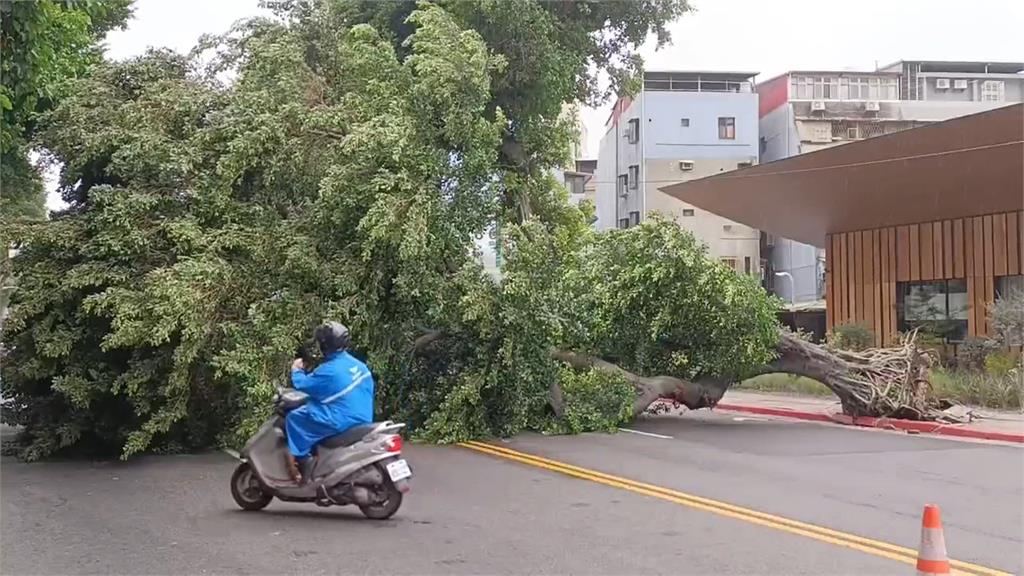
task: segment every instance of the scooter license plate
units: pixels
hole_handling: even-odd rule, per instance
[[[404,460],[397,460],[386,465],[390,479],[395,482],[411,477],[412,473],[408,463]]]

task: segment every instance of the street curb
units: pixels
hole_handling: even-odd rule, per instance
[[[829,414],[817,412],[810,412],[776,408],[719,403],[715,408],[721,410],[783,417],[809,421],[826,422],[863,427],[905,431],[928,434],[1024,444],[1024,434],[1018,434],[961,428],[955,425],[886,418],[860,417],[856,418],[842,414]]]

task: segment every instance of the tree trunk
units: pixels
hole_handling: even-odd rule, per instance
[[[785,330],[780,330],[775,359],[758,370],[755,374],[784,373],[807,377],[820,382],[834,392],[840,400],[844,413],[855,416],[895,416],[914,419],[933,419],[939,415],[937,404],[930,395],[928,373],[934,357],[916,346],[916,333],[909,334],[896,348],[873,349],[862,352],[834,351],[804,340]],[[633,409],[634,415],[641,415],[660,399],[674,400],[690,409],[711,408],[717,404],[734,381],[727,379],[706,377],[690,381],[667,375],[645,376],[635,374],[603,359],[560,349],[552,349],[551,357],[566,363],[578,370],[594,369],[621,376],[634,385],[638,393]],[[413,354],[424,353],[435,342],[445,336],[440,330],[428,330],[413,343]],[[558,382],[552,382],[550,392],[550,404],[559,417],[564,411],[564,400]]]
[[[703,379],[693,382],[666,375],[646,377],[635,374],[602,359],[561,350],[553,350],[551,354],[553,358],[565,362],[577,370],[595,369],[621,376],[634,385],[637,390],[637,398],[634,404],[634,415],[641,415],[656,401],[663,398],[670,398],[692,409],[712,407],[721,399],[729,385],[728,381],[715,379]]]
[[[830,351],[819,345],[799,339],[789,332],[782,329],[776,349],[778,358],[758,370],[758,374],[785,373],[803,376],[821,382],[838,396],[845,413],[855,416],[898,416],[919,419],[933,418],[937,413],[930,397],[927,376],[931,361],[929,354],[916,347],[913,334],[906,339],[899,348],[869,350],[862,353]],[[633,413],[637,416],[648,410],[658,399],[672,399],[691,409],[714,407],[734,382],[725,379],[703,378],[693,382],[666,375],[646,377],[634,374],[604,360],[567,351],[553,350],[551,356],[580,370],[591,368],[623,376],[636,387],[638,394]]]

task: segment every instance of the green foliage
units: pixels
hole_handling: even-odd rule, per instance
[[[0,217],[7,219],[26,217],[39,219],[44,215],[45,203],[39,176],[27,160],[28,142],[32,137],[39,115],[52,108],[67,92],[67,81],[81,75],[101,58],[97,42],[109,31],[123,26],[130,16],[130,0],[36,0],[30,1],[0,0],[0,108],[3,120],[0,124],[0,178],[3,188],[0,198]]]
[[[862,324],[856,323],[849,323],[835,327],[826,337],[827,344],[830,348],[844,350],[848,350],[856,352],[864,350],[874,345],[874,334],[870,328]]]
[[[752,277],[736,274],[725,266],[710,261],[705,248],[692,235],[671,222],[656,220],[639,227],[592,236],[576,257],[565,277],[565,298],[571,302],[564,337],[567,347],[593,352],[636,373],[673,375],[687,380],[706,375],[741,377],[770,360],[778,335],[777,302],[768,299]]]
[[[559,372],[558,379],[564,395],[564,419],[555,426],[554,431],[576,434],[589,431],[599,431],[612,432],[632,417],[632,406],[635,399],[634,387],[622,377],[595,370],[576,372],[569,368],[564,368]]]
[[[1006,377],[1010,375],[1011,371],[1019,365],[1021,361],[1020,354],[1004,351],[1000,351],[987,356],[984,364],[986,373],[992,376],[999,377]]]
[[[502,123],[501,144],[498,150],[503,175],[495,184],[500,190],[504,216],[521,223],[533,215],[547,221],[557,218],[548,212],[561,209],[550,186],[538,186],[550,166],[560,165],[566,159],[572,128],[562,116],[563,104],[580,101],[598,105],[608,97],[635,88],[642,62],[634,50],[652,35],[660,45],[671,40],[666,25],[691,10],[687,0],[639,0],[600,2],[577,0],[554,2],[531,0],[438,0],[435,4],[443,8],[460,26],[477,32],[491,52],[502,59],[505,65],[492,71],[491,98],[484,113],[492,121],[503,115],[509,120]],[[349,22],[367,22],[388,36],[400,55],[408,50],[408,37],[416,30],[407,17],[419,6],[415,0],[326,0],[309,4],[299,2],[283,4],[280,14],[303,25],[343,27]],[[599,78],[602,72],[612,81],[602,87]]]
[[[567,205],[567,192],[549,173],[564,155],[570,127],[555,121],[563,103],[586,94],[593,72],[588,66],[632,61],[629,49],[686,7],[683,2],[646,0],[614,3],[442,2],[438,5],[329,0],[283,4],[282,20],[245,20],[225,36],[206,38],[188,57],[158,50],[128,61],[104,63],[69,84],[55,108],[40,119],[34,143],[62,164],[61,191],[71,208],[51,221],[4,227],[5,240],[21,247],[13,262],[19,285],[2,339],[11,352],[1,368],[6,421],[27,426],[27,457],[41,457],[65,448],[132,455],[145,450],[188,449],[220,442],[236,445],[260,423],[275,384],[284,383],[291,354],[320,320],[333,317],[352,327],[356,350],[378,374],[378,413],[408,422],[413,433],[436,442],[508,434],[550,425],[549,388],[559,378],[571,388],[565,424],[573,430],[611,427],[628,397],[622,383],[591,375],[567,376],[549,354],[557,346],[602,355],[632,370],[684,376],[739,375],[770,359],[776,336],[775,305],[754,282],[712,262],[691,235],[664,221],[602,236],[588,229],[587,213]],[[498,221],[507,257],[502,283],[494,284],[472,257],[473,240]],[[420,347],[417,340],[432,329],[444,337]]]

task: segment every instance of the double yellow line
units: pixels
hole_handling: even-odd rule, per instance
[[[652,497],[742,521],[771,528],[903,563],[916,566],[917,551],[885,542],[871,539],[714,500],[697,496],[596,471],[486,443],[472,441],[461,444],[464,448],[578,478]],[[1011,576],[1011,574],[987,567],[951,559],[950,563],[954,574],[997,576]]]

